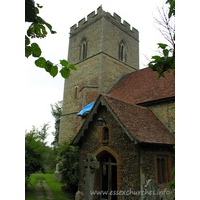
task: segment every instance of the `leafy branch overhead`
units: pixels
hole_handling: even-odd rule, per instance
[[[149,67],[152,68],[153,71],[157,71],[158,75],[159,73],[159,79],[161,76],[165,77],[164,73],[165,71],[170,72],[171,69],[173,69],[174,77],[175,75],[175,57],[174,52],[172,56],[169,56],[169,53],[174,51],[172,50],[174,49],[169,49],[167,44],[158,43],[158,47],[162,49],[163,56],[159,56],[157,55],[152,57],[153,60],[149,63]]]
[[[175,0],[167,0],[166,3],[169,6],[166,14],[163,7],[162,10],[162,14],[159,9],[159,12],[161,17],[161,21],[159,21],[156,17],[156,23],[162,28],[159,28],[160,32],[169,43],[170,45],[162,43],[158,43],[158,48],[161,49],[160,55],[158,55],[152,56],[152,60],[149,64],[149,67],[153,69],[152,70],[157,72],[159,75],[158,79],[162,76],[165,77],[164,72],[170,72],[172,69],[175,77],[175,28],[174,24],[175,14]],[[163,28],[165,29],[160,29]]]
[[[38,44],[34,42],[32,44],[30,39],[35,38],[42,38],[46,37],[48,33],[46,29],[47,27],[52,35],[56,33],[56,31],[52,30],[52,26],[44,20],[39,16],[38,17],[39,11],[39,9],[43,7],[39,5],[38,3],[36,8],[33,0],[26,0],[25,3],[25,22],[32,22],[27,31],[27,35],[25,35],[25,57],[27,58],[32,55],[34,57],[39,59],[35,60],[35,65],[38,67],[43,68],[53,77],[54,77],[58,74],[58,70],[60,72],[62,77],[67,79],[70,75],[70,69],[73,70],[77,70],[74,64],[70,64],[65,60],[60,60],[60,64],[53,64],[51,61],[47,60],[43,57],[41,57],[42,51]],[[61,68],[60,70],[57,68]]]

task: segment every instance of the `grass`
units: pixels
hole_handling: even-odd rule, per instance
[[[46,182],[51,189],[52,192],[56,198],[56,200],[73,200],[75,198],[73,193],[68,192],[68,193],[61,191],[61,188],[62,184],[58,181],[53,179],[53,176],[55,175],[51,174],[36,173],[31,175],[31,186],[29,183],[28,188],[25,193],[25,199],[28,200],[37,200],[37,199],[34,193],[35,193],[35,186],[38,180],[40,180],[40,183],[42,183],[42,180],[46,180]],[[45,196],[45,193],[43,189],[44,194]]]

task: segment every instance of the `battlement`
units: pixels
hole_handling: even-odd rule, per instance
[[[94,23],[100,19],[101,17],[105,17],[105,18],[116,26],[121,29],[127,33],[131,35],[136,39],[139,40],[138,36],[139,38],[138,30],[133,27],[131,28],[130,24],[124,20],[123,19],[123,23],[121,23],[121,17],[115,13],[112,16],[109,12],[105,12],[102,8],[102,6],[101,6],[97,9],[97,13],[94,12],[96,11],[91,12],[88,16],[87,14],[87,19],[86,21],[85,17],[78,22],[78,27],[77,24],[73,25],[70,29],[70,32],[72,36],[88,26]]]

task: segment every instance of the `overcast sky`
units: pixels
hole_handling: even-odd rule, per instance
[[[153,17],[158,16],[157,7],[163,6],[166,0],[142,0],[138,1],[134,0],[130,1],[130,0],[117,1],[111,0],[96,0],[74,1],[58,0],[56,1],[42,0],[35,1],[44,7],[40,11],[40,16],[46,21],[52,25],[53,29],[58,33],[53,35],[49,34],[45,39],[37,39],[36,41],[40,46],[42,50],[42,56],[54,63],[59,63],[59,60],[63,59],[67,59],[68,51],[69,31],[71,26],[72,26],[82,19],[95,10],[95,12],[100,5],[102,5],[103,10],[112,14],[115,12],[122,18],[122,23],[124,19],[133,27],[139,31],[140,46],[140,68],[145,68],[148,61],[145,57],[151,58],[151,56],[155,54],[158,42],[163,42],[163,38],[158,30],[156,29]],[[25,59],[25,64],[23,68],[25,73],[25,96],[27,97],[25,103],[25,130],[30,130],[34,124],[38,128],[45,123],[50,122],[51,128],[49,131],[48,144],[52,143],[53,137],[50,132],[54,131],[54,119],[51,114],[51,109],[50,104],[53,104],[58,101],[62,100],[63,96],[64,80],[59,74],[53,79],[45,70],[38,68],[34,65],[34,59],[31,58]],[[26,31],[28,22],[25,28]]]

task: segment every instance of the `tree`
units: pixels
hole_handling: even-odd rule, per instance
[[[169,43],[169,44],[162,43],[158,43],[158,48],[162,50],[159,55],[152,56],[152,60],[149,64],[149,67],[153,69],[152,70],[157,72],[159,75],[158,79],[162,76],[165,77],[164,72],[168,71],[173,70],[174,75],[175,77],[175,29],[173,25],[174,20],[175,16],[175,0],[167,0],[166,3],[169,6],[167,11],[165,12],[164,8],[162,8],[162,12],[160,11],[159,11],[161,18],[161,20],[156,19],[157,24],[162,28],[158,28],[164,37]]]
[[[45,141],[47,137],[49,134],[47,132],[49,128],[50,128],[49,123],[44,123],[40,131],[39,132],[37,128],[37,134],[39,139],[40,139],[44,146],[46,145],[46,142]]]
[[[57,162],[58,148],[46,146],[45,147],[46,151],[45,149],[44,160],[44,168],[46,173],[54,173],[55,171],[56,166]]]
[[[41,170],[43,173],[44,171],[43,164],[45,148],[43,144],[40,140],[39,138],[36,130],[34,126],[33,129],[29,132],[25,134],[25,184],[26,188],[27,186],[30,181],[30,175],[35,172]]]
[[[57,101],[59,102],[55,103],[55,105],[52,105],[51,103],[51,112],[53,116],[55,119],[55,132],[52,133],[54,137],[54,141],[50,144],[53,145],[55,148],[58,144],[59,134],[60,124],[60,120],[62,112],[62,106],[63,102],[61,101]]]
[[[39,16],[39,10],[43,7],[37,3],[37,7],[35,7],[35,2],[32,0],[26,0],[25,3],[25,22],[30,23],[31,23],[29,27],[25,36],[25,57],[28,57],[27,58],[32,55],[32,56],[37,58],[39,59],[35,60],[35,65],[38,67],[43,68],[53,77],[54,77],[58,74],[58,67],[60,67],[61,68],[59,72],[60,72],[62,77],[67,79],[70,75],[70,70],[77,70],[74,64],[69,64],[65,59],[61,60],[60,59],[60,64],[53,64],[51,61],[47,60],[43,57],[41,57],[42,51],[38,44],[34,42],[32,44],[30,39],[35,38],[42,38],[46,37],[48,33],[46,29],[47,27],[51,33],[51,34],[55,34],[57,32],[53,30],[52,31],[52,26]]]
[[[41,129],[35,128],[37,127],[33,126],[31,131],[30,132],[26,132],[25,137],[25,186],[27,186],[30,181],[30,175],[36,172],[37,171],[42,171],[44,174],[45,172],[45,167],[44,169],[45,163],[47,166],[47,162],[49,154],[53,155],[53,154],[46,145],[46,143],[45,141],[48,135],[49,123],[44,123]],[[53,159],[54,159],[53,163],[56,163],[56,156],[54,156]]]
[[[66,185],[68,189],[70,189],[74,191],[77,191],[78,187],[78,181],[79,163],[79,156],[78,147],[71,146],[70,144],[71,143],[66,141],[60,144],[59,145],[58,158],[59,166],[59,170],[61,174],[61,183]]]

